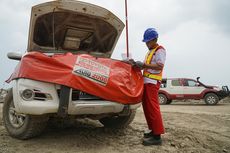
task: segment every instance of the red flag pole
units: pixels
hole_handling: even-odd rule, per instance
[[[127,0],[125,0],[125,10],[126,24],[126,47],[127,57],[129,60],[129,42],[128,29],[128,13],[127,4]]]

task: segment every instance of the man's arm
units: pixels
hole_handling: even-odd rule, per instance
[[[158,70],[162,70],[164,66],[165,65],[161,63],[153,64],[146,64],[140,61],[137,61],[133,64],[136,66],[140,68],[141,69],[147,68],[148,69]]]
[[[157,53],[156,51],[155,59],[156,57],[156,64],[151,64],[153,63],[147,64],[142,65],[144,66],[143,68],[151,69],[156,70],[162,70],[164,66],[166,55],[166,53],[164,49],[159,49]]]

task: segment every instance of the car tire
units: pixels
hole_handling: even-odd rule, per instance
[[[167,103],[165,104],[171,104],[172,102],[172,100],[167,100]]]
[[[136,112],[136,110],[131,110],[129,115],[127,116],[120,116],[106,117],[99,120],[104,126],[105,127],[118,129],[122,129],[127,127],[133,120],[135,116]]]
[[[8,93],[4,102],[3,109],[3,121],[4,125],[10,136],[14,137],[15,138],[20,139],[22,140],[27,139],[40,135],[46,126],[46,125],[48,118],[47,116],[35,116],[17,113],[15,110],[15,106],[14,106],[12,89],[10,89]]]
[[[166,96],[164,94],[160,94],[158,95],[159,99],[159,104],[162,105],[163,105],[167,104],[168,100]]]
[[[204,100],[207,105],[216,105],[219,101],[219,97],[214,93],[209,93],[205,95]]]

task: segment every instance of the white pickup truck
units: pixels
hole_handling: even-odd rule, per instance
[[[3,111],[3,121],[6,129],[12,137],[20,139],[27,139],[41,134],[48,121],[53,118],[74,118],[78,117],[95,119],[100,121],[104,126],[116,128],[123,128],[130,124],[134,118],[136,110],[141,104],[126,105],[102,99],[72,88],[53,83],[43,82],[25,78],[19,78],[11,82],[12,87],[9,90],[4,102]],[[67,52],[74,54],[88,54],[97,57],[101,57],[110,58],[118,39],[124,27],[123,22],[111,12],[104,8],[84,2],[68,0],[47,2],[32,7],[29,33],[28,46],[26,53],[34,51],[38,51],[46,55],[64,54]],[[12,53],[8,53],[8,58],[20,61],[23,55]],[[84,82],[79,82],[83,84]]]
[[[222,99],[229,95],[229,91],[227,86],[223,86],[222,88],[215,86],[209,86],[205,85],[199,81],[199,77],[195,80],[187,78],[173,78],[163,79],[162,82],[161,87],[159,91],[159,100],[160,104],[171,104],[173,99],[174,100],[178,100],[191,99],[199,100],[204,99],[205,103],[208,105],[215,105]]]

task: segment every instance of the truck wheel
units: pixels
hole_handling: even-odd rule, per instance
[[[205,95],[204,99],[206,104],[209,105],[216,105],[219,101],[219,97],[215,94],[213,93],[209,93]]]
[[[172,102],[172,100],[167,100],[167,103],[165,104],[171,104]]]
[[[166,96],[164,94],[160,94],[158,95],[159,99],[159,104],[162,105],[167,104],[168,100]]]
[[[10,136],[14,137],[15,138],[22,139],[22,140],[34,137],[40,134],[46,126],[46,123],[48,119],[48,117],[44,116],[34,116],[18,113],[15,110],[15,106],[14,106],[12,89],[10,89],[6,97],[3,107],[3,119],[4,125]]]
[[[136,112],[136,110],[131,110],[130,114],[127,116],[122,116],[106,117],[99,120],[105,127],[112,128],[120,129],[125,128],[132,122],[135,116]]]

